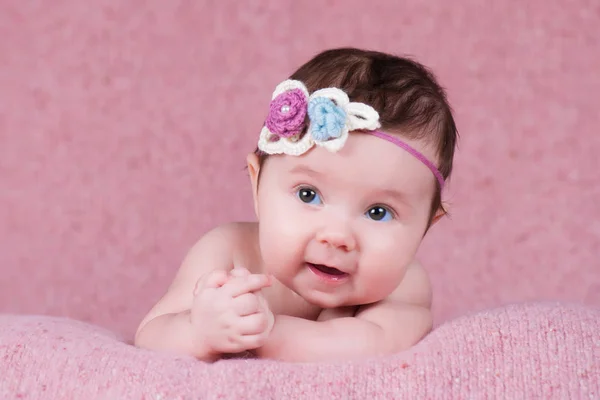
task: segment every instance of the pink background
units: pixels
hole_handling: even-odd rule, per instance
[[[548,299],[580,302],[600,308],[600,133],[600,4],[594,0],[507,2],[390,1],[382,2],[343,1],[299,2],[169,1],[94,1],[0,2],[0,312],[67,316],[101,325],[130,336],[144,314],[167,286],[187,250],[206,230],[225,221],[253,218],[250,192],[243,157],[254,148],[273,87],[315,53],[326,48],[349,45],[412,55],[432,68],[449,92],[461,136],[454,177],[447,195],[453,217],[436,226],[424,242],[419,256],[431,273],[435,292],[435,311],[438,324],[465,313],[513,302]]]

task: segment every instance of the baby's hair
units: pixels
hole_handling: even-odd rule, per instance
[[[384,53],[353,48],[338,48],[324,51],[316,55],[292,74],[289,78],[303,82],[310,93],[322,88],[335,87],[347,93],[351,101],[364,103],[373,107],[379,114],[381,130],[397,134],[409,139],[423,140],[435,147],[438,160],[437,166],[444,179],[448,180],[452,172],[454,153],[458,134],[451,108],[448,103],[444,89],[439,85],[434,75],[426,67],[411,59]],[[441,198],[441,190],[439,183],[431,205],[430,222],[438,209],[443,206]],[[257,149],[261,166],[268,155]]]

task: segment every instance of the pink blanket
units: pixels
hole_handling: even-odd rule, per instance
[[[160,399],[217,398],[221,399],[316,398],[339,399],[396,398],[419,399],[443,398],[552,399],[600,399],[600,310],[567,304],[531,303],[499,308],[470,315],[445,323],[410,351],[381,359],[333,364],[293,364],[251,359],[228,360],[209,365],[192,359],[137,349],[110,332],[88,324],[66,319],[31,316],[0,316],[0,369],[4,371],[0,386],[0,398],[41,399],[56,398],[99,399]]]

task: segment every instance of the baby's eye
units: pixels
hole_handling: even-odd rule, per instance
[[[367,217],[375,221],[388,221],[392,219],[393,217],[392,212],[387,209],[387,208],[380,206],[376,206],[371,208],[366,213]]]
[[[300,200],[305,203],[310,204],[321,204],[321,200],[318,194],[313,189],[309,188],[301,188],[297,191],[297,195]]]

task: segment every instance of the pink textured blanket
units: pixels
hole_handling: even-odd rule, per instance
[[[563,399],[600,398],[600,310],[565,304],[534,303],[508,306],[459,318],[442,325],[412,350],[398,355],[352,363],[330,364],[291,364],[262,360],[228,360],[209,365],[189,358],[156,353],[135,348],[109,332],[94,326],[72,320],[37,316],[0,316],[0,369],[4,371],[0,385],[0,398],[41,399],[57,398],[98,399],[183,399],[194,398],[251,399],[286,398],[368,399],[492,398]]]

